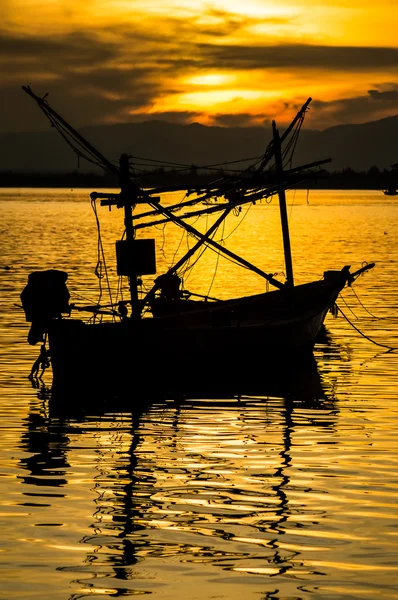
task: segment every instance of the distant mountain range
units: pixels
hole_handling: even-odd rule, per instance
[[[84,127],[78,131],[110,160],[117,161],[121,153],[127,153],[134,156],[190,165],[208,165],[258,156],[263,153],[271,138],[271,128],[257,127],[210,127],[197,124],[181,125],[160,121],[145,121],[147,122]],[[327,167],[331,172],[349,167],[357,171],[365,171],[374,166],[380,169],[389,168],[398,162],[398,115],[362,124],[336,126],[322,131],[302,129],[295,156],[294,165],[306,163],[332,157],[332,161]],[[49,127],[48,131],[7,134],[0,135],[0,171],[49,172],[71,172],[78,168],[77,157],[55,129]],[[79,168],[87,173],[95,171],[94,166],[82,160]]]

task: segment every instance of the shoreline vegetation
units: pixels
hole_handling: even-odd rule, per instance
[[[49,173],[0,171],[0,188],[118,188],[119,184],[115,176],[107,173],[92,173],[76,171],[68,173]],[[372,167],[366,171],[357,172],[350,168],[332,172],[322,171],[303,181],[292,184],[291,189],[352,189],[381,190],[398,187],[398,168],[380,170],[376,167]],[[172,186],[181,183],[188,186],[205,186],[228,174],[222,171],[207,171],[194,167],[185,171],[158,169],[139,173],[140,184],[145,187],[155,187]]]

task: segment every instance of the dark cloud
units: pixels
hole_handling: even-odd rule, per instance
[[[256,22],[245,17],[232,16],[220,11],[212,11],[215,22],[214,29],[196,19],[191,22],[171,17],[164,22],[164,33],[143,23],[88,33],[82,32],[44,37],[29,35],[0,34],[0,75],[2,79],[0,130],[5,132],[38,129],[48,125],[37,114],[37,109],[21,90],[21,86],[31,83],[33,90],[39,95],[50,94],[51,105],[77,127],[104,122],[131,121],[138,119],[130,111],[140,111],[142,121],[162,96],[183,92],[177,85],[179,79],[215,69],[223,71],[285,69],[290,73],[311,70],[350,72],[366,71],[397,72],[398,48],[380,48],[331,47],[299,44],[295,45],[241,46],[223,43],[223,37]],[[335,119],[364,118],[372,115],[385,114],[381,111],[396,106],[396,88],[383,89],[376,85],[366,97],[315,105],[320,120],[334,115]],[[257,118],[246,114],[236,115],[218,114],[214,120],[222,126],[247,125]],[[165,119],[177,122],[189,122],[200,117],[200,113],[175,111],[147,117]],[[217,33],[217,44],[197,42]],[[294,102],[285,106],[285,111],[295,112],[299,105]]]
[[[242,113],[238,114],[218,114],[213,117],[214,123],[225,127],[246,127],[255,125],[259,119],[254,115],[247,113]]]
[[[225,69],[267,69],[274,68],[327,69],[341,71],[363,71],[392,69],[397,72],[398,58],[398,48],[370,47],[338,47],[314,45],[295,44],[260,46],[249,46],[200,44],[197,48],[202,59],[202,64],[208,67],[214,66]]]
[[[214,36],[218,38],[235,34],[240,31],[244,30],[253,25],[279,26],[288,24],[293,20],[287,17],[255,18],[223,11],[219,9],[211,8],[206,12],[206,16],[211,18],[216,22],[212,26],[200,24],[200,17],[194,20],[196,33],[203,35]],[[192,36],[192,24],[188,21],[187,26],[190,36]],[[181,30],[181,22],[179,19],[176,23],[179,30]]]
[[[372,90],[367,91],[372,101],[390,104],[398,108],[398,85],[391,84],[391,89],[389,90],[381,91],[372,89]]]
[[[372,89],[365,95],[331,101],[332,102],[318,101],[314,100],[311,106],[313,113],[311,116],[311,122],[321,124],[323,129],[328,123],[333,124],[341,123],[344,124],[361,122],[365,120],[375,120],[394,113],[398,115],[398,84],[391,83],[389,86],[385,85],[379,89]]]
[[[64,64],[72,66],[93,65],[100,64],[112,60],[117,56],[118,50],[117,46],[109,42],[105,42],[83,33],[72,33],[67,35],[42,38],[43,37],[24,35],[25,36],[0,35],[0,56],[6,63],[20,60],[33,61],[46,65]]]
[[[51,39],[25,36],[22,40],[14,36],[0,36],[0,69],[2,80],[0,131],[13,131],[38,129],[46,125],[46,121],[34,115],[30,109],[25,110],[29,101],[23,93],[20,86],[30,84],[34,92],[40,96],[49,93],[50,101],[58,111],[76,126],[121,118],[128,120],[129,110],[148,106],[164,91],[161,79],[156,77],[156,68],[147,65],[138,59],[127,61],[119,44],[113,43],[105,43],[95,36],[82,34],[72,34]]]
[[[152,113],[144,116],[142,115],[132,115],[129,121],[134,122],[142,121],[144,119],[148,121],[165,121],[170,123],[179,124],[190,124],[196,121],[201,117],[203,117],[203,113],[199,112],[189,111],[167,111],[163,112]]]
[[[38,96],[43,96],[48,92],[48,101],[53,108],[75,127],[96,124],[103,122],[131,121],[130,111],[148,105],[159,92],[157,86],[143,85],[137,85],[137,89],[132,89],[135,81],[131,81],[131,89],[124,83],[117,88],[116,86],[106,89],[104,85],[97,84],[97,77],[93,82],[82,74],[66,74],[61,79],[50,82],[37,81],[33,80],[32,89]],[[41,114],[34,101],[23,93],[21,86],[32,82],[26,79],[21,81],[19,85],[9,85],[2,90],[0,121],[0,131],[4,132],[11,131],[36,130],[48,127],[48,122]],[[121,97],[116,96],[122,92]]]

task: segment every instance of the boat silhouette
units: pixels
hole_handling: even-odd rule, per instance
[[[274,120],[271,139],[263,155],[248,168],[221,178],[201,188],[188,186],[185,180],[179,186],[143,189],[132,171],[128,155],[122,154],[116,167],[76,131],[43,99],[35,95],[29,87],[24,87],[52,123],[79,154],[92,159],[119,178],[120,193],[96,192],[91,193],[91,202],[123,210],[125,230],[116,244],[117,270],[119,276],[128,278],[130,298],[110,305],[80,306],[70,303],[66,284],[68,274],[58,270],[31,273],[21,298],[27,321],[32,323],[28,338],[30,344],[42,344],[37,368],[51,364],[53,375],[53,387],[57,394],[69,389],[135,389],[138,379],[146,381],[166,381],[172,372],[179,377],[205,373],[213,380],[242,368],[255,374],[290,373],[304,362],[313,361],[313,349],[327,313],[334,310],[336,300],[341,290],[374,265],[369,263],[353,273],[347,264],[339,270],[325,270],[318,280],[295,286],[294,280],[285,192],[313,174],[313,169],[327,163],[327,159],[292,168],[291,161],[311,98],[303,105],[281,136]],[[278,196],[286,275],[286,281],[281,281],[214,240],[215,233],[231,212],[238,210],[245,204],[255,203],[273,196]],[[221,300],[185,291],[181,274],[184,265],[205,247],[209,247],[263,278],[266,291],[259,294],[247,295]],[[196,239],[196,243],[164,273],[157,274],[155,239],[137,237],[140,230],[171,222],[176,224]],[[162,206],[161,194],[179,188],[194,198],[171,206]],[[204,234],[188,221],[214,214],[215,220]],[[142,277],[157,275],[148,292],[141,293]],[[90,314],[89,322],[69,315],[84,311]],[[148,204],[149,210],[136,213],[136,207]]]

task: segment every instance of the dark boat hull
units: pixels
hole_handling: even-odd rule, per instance
[[[141,380],[153,384],[164,381],[172,376],[189,378],[204,371],[217,377],[235,369],[263,368],[264,372],[311,360],[315,341],[322,327],[325,317],[347,280],[346,271],[333,272],[323,280],[295,287],[290,293],[280,290],[259,295],[216,303],[198,303],[198,309],[185,312],[183,305],[173,314],[136,321],[130,320],[114,323],[87,324],[80,320],[68,319],[53,320],[49,333],[49,341],[53,375],[53,388],[59,390],[84,386],[89,390],[109,388],[115,390],[132,388]]]

